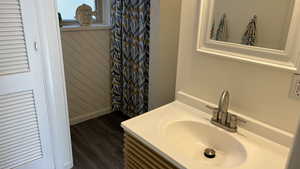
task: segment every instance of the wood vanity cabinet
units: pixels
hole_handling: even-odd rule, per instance
[[[179,169],[157,153],[152,150],[137,139],[126,132],[124,135],[124,150],[123,148],[124,154],[124,169]]]

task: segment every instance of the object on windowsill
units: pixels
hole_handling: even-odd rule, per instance
[[[92,24],[92,23],[93,18],[91,17],[96,15],[96,12],[93,12],[91,7],[89,5],[83,4],[79,6],[76,11],[76,15],[75,17],[77,21],[78,21],[81,26],[87,26],[91,24]]]
[[[216,40],[219,41],[227,41],[228,39],[228,27],[227,23],[226,14],[223,14],[218,26],[218,28],[216,34]]]
[[[257,17],[255,14],[248,24],[245,32],[242,38],[242,44],[248,45],[251,46],[255,46],[257,41],[256,37],[257,27],[256,28]]]

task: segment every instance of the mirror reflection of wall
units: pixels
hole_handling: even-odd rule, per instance
[[[293,10],[294,0],[214,0],[213,19],[211,29],[211,39],[230,42],[235,43],[261,47],[282,50],[284,50],[288,33]],[[248,38],[248,42],[244,41]],[[247,25],[248,27],[248,33],[247,30]],[[255,25],[257,27],[254,29]],[[225,39],[221,37],[226,37]]]

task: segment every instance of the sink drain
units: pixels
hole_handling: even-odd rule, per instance
[[[216,154],[216,151],[214,149],[208,148],[206,150],[205,148],[204,155],[205,157],[210,158],[210,159],[215,158]]]

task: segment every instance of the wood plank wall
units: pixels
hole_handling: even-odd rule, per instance
[[[110,58],[109,52],[110,48],[110,30],[87,30],[85,31],[62,31],[62,44],[64,60],[66,82],[68,101],[71,124],[74,124],[111,112],[111,93]]]
[[[134,137],[127,133],[125,133],[124,136],[124,169],[179,169],[162,157],[157,153],[152,150],[146,146]]]

